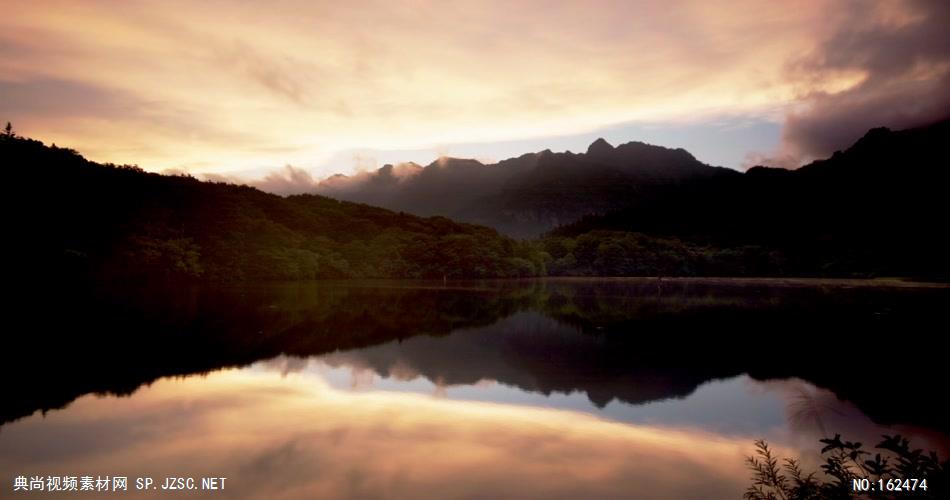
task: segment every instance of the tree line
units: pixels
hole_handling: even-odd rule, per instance
[[[245,186],[149,173],[133,165],[98,164],[87,160],[75,151],[17,136],[9,123],[0,138],[0,153],[8,167],[8,197],[14,208],[15,251],[23,263],[15,272],[80,276],[115,280],[161,278],[225,281],[361,278],[414,278],[443,279],[557,276],[799,276],[862,277],[908,275],[941,278],[946,266],[929,265],[943,244],[908,248],[886,234],[870,234],[862,221],[860,237],[828,226],[788,225],[795,217],[787,211],[775,216],[775,228],[770,227],[768,215],[721,217],[706,224],[669,204],[682,199],[683,193],[643,207],[654,208],[652,217],[626,211],[575,223],[532,240],[515,240],[487,227],[456,222],[444,217],[422,217],[315,195],[276,196]],[[697,202],[683,202],[681,206],[700,211]],[[834,224],[858,226],[846,219]],[[710,196],[708,187],[702,191],[705,201]]]

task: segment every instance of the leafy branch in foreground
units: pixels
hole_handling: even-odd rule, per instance
[[[749,500],[795,500],[873,498],[944,498],[948,491],[946,486],[950,473],[950,461],[940,462],[936,453],[911,448],[908,440],[899,435],[890,436],[884,435],[882,441],[874,447],[879,451],[872,456],[871,452],[864,450],[862,443],[842,440],[839,433],[832,438],[820,439],[824,446],[821,451],[824,461],[820,468],[823,475],[816,472],[804,473],[799,461],[787,457],[780,463],[764,440],[756,440],[754,454],[746,458],[746,464],[752,473],[752,483],[742,497]],[[877,485],[890,481],[905,479],[922,481],[914,491],[890,491]],[[871,487],[865,491],[855,488],[855,481],[868,480]]]

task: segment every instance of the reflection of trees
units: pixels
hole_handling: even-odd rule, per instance
[[[393,341],[400,355],[412,354],[413,369],[434,380],[465,383],[488,377],[541,393],[581,390],[601,406],[614,398],[634,403],[689,394],[705,380],[748,373],[759,378],[797,376],[833,390],[881,421],[910,421],[939,427],[946,424],[945,414],[929,406],[908,380],[944,380],[936,349],[921,349],[889,360],[896,373],[872,384],[851,375],[855,370],[817,355],[873,359],[881,353],[861,336],[895,332],[922,332],[937,321],[950,292],[942,288],[933,290],[782,286],[775,283],[647,280],[566,280],[470,282],[455,286],[397,281],[277,284],[228,288],[175,287],[66,289],[23,292],[30,300],[10,321],[30,328],[10,336],[1,369],[5,398],[0,416],[5,422],[40,409],[56,408],[89,391],[124,394],[158,377],[205,372],[223,367],[243,365],[282,354],[305,356],[356,350]],[[497,323],[519,311],[534,311],[556,321],[536,324]],[[910,404],[897,408],[883,404],[878,394],[898,386]],[[467,329],[491,326],[484,338],[471,339]],[[420,350],[403,341],[413,337],[432,339]],[[373,367],[385,373],[388,360],[381,356]]]
[[[935,289],[863,286],[858,283],[825,283],[818,286],[783,281],[667,280],[602,280],[550,282],[545,291],[549,298],[541,303],[544,313],[591,333],[610,335],[613,346],[639,367],[655,367],[667,373],[672,370],[709,376],[731,370],[761,379],[799,377],[827,389],[857,405],[878,423],[915,423],[947,430],[950,420],[945,409],[933,407],[932,384],[945,384],[947,377],[943,355],[931,347],[927,336],[935,324],[945,323],[941,312],[950,299],[950,289]],[[865,374],[867,366],[888,366],[888,375]],[[880,394],[899,393],[907,404],[894,405]],[[900,334],[900,349],[883,339],[893,339]]]
[[[827,435],[823,417],[827,413],[842,414],[837,408],[837,400],[832,394],[825,392],[817,394],[813,391],[808,390],[804,387],[798,386],[789,404],[790,413],[789,417],[791,425],[804,429],[812,425],[817,428],[821,435]]]
[[[883,435],[883,440],[876,445],[874,453],[865,450],[862,443],[842,440],[840,434],[823,440],[821,472],[804,472],[798,459],[786,458],[779,462],[765,441],[755,441],[756,453],[745,460],[752,473],[752,484],[743,496],[750,500],[776,500],[847,499],[859,497],[878,498],[897,498],[904,497],[936,499],[946,497],[948,480],[950,476],[950,461],[941,462],[936,453],[911,448],[907,439],[899,435]],[[867,490],[855,491],[854,480],[869,480]]]
[[[1,372],[4,399],[0,416],[5,422],[41,409],[58,408],[80,395],[91,392],[125,394],[158,377],[196,373],[245,364],[283,354],[305,356],[356,348],[419,335],[445,335],[455,329],[490,324],[524,306],[522,295],[501,293],[489,287],[461,293],[431,289],[388,286],[291,284],[218,289],[161,287],[112,289],[50,290],[19,312],[19,324],[30,325],[30,330],[11,336]]]

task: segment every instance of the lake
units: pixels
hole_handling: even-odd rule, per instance
[[[836,434],[873,446],[885,434],[900,433],[916,446],[949,456],[945,355],[934,339],[943,333],[950,292],[946,286],[893,281],[734,279],[550,279],[470,282],[353,281],[218,287],[156,285],[79,288],[34,287],[13,308],[3,362],[0,458],[4,497],[70,496],[63,492],[13,491],[17,477],[129,478],[126,492],[84,496],[212,498],[621,498],[736,499],[751,484],[745,462],[757,439],[765,439],[780,456],[798,458],[811,471],[821,464],[819,439]],[[196,487],[187,491],[162,490],[168,478],[182,478],[169,484]],[[202,478],[227,478],[211,484],[225,489],[202,489]]]

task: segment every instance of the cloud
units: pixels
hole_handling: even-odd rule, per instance
[[[592,2],[509,2],[477,0],[454,2],[364,0],[326,4],[289,0],[277,8],[213,1],[199,3],[176,0],[155,4],[110,1],[83,3],[52,0],[43,4],[16,3],[0,19],[0,79],[19,97],[7,99],[6,116],[24,134],[72,147],[101,162],[134,163],[154,172],[169,168],[259,178],[277,166],[291,164],[322,178],[341,169],[325,162],[344,150],[432,150],[440,144],[493,143],[585,133],[617,123],[707,122],[725,114],[764,118],[789,108],[785,153],[803,156],[818,154],[848,140],[854,130],[876,125],[918,123],[946,103],[940,85],[947,72],[947,2],[850,2],[814,0],[789,5],[755,0],[631,2],[608,0]],[[513,156],[488,152],[487,157]]]
[[[355,189],[377,187],[384,190],[400,180],[417,173],[422,168],[412,163],[393,166],[388,164],[377,170],[359,172],[351,176],[337,175],[323,180],[317,179],[307,170],[290,165],[286,165],[281,169],[270,172],[260,179],[252,180],[236,175],[209,173],[198,174],[200,178],[207,181],[253,186],[263,191],[280,195],[310,194],[318,192],[330,195]],[[179,169],[166,169],[161,172],[166,175],[186,175],[186,171]]]
[[[7,116],[14,116],[28,113],[33,115],[58,117],[138,115],[142,112],[141,108],[142,104],[130,96],[98,86],[75,81],[55,79],[37,79],[21,81],[0,80],[0,114]]]
[[[301,69],[306,66],[306,62],[283,54],[276,54],[271,57],[264,56],[245,42],[236,40],[229,44],[216,47],[217,55],[220,59],[218,63],[249,78],[259,84],[262,88],[287,99],[295,104],[304,104],[307,98],[308,86],[305,78],[301,77]]]
[[[853,3],[855,16],[848,22],[842,23],[809,54],[792,62],[789,67],[790,77],[807,88],[818,82],[828,82],[838,78],[857,77],[857,82],[837,91],[813,90],[804,92],[796,108],[786,117],[781,150],[773,157],[752,157],[749,162],[762,161],[778,166],[793,166],[812,159],[824,157],[849,146],[870,128],[882,126],[898,129],[924,125],[950,117],[950,31],[950,2],[918,0],[883,4]]]
[[[202,146],[233,144],[253,145],[259,144],[251,132],[228,129],[207,121],[205,117],[175,103],[158,100],[147,100],[140,95],[108,84],[91,83],[80,79],[34,78],[0,79],[0,116],[5,121],[12,121],[23,136],[35,135],[42,140],[70,146],[95,160],[123,163],[137,163],[140,159],[149,160],[162,159],[164,163],[151,163],[151,170],[187,173],[189,169],[182,165],[178,155],[191,149],[199,142]],[[176,149],[167,148],[167,144],[178,144]],[[38,128],[49,132],[36,134]]]
[[[386,190],[394,184],[414,175],[423,168],[413,163],[402,163],[395,165],[388,164],[378,169],[372,170],[359,169],[357,173],[351,176],[337,175],[324,179],[317,179],[307,170],[286,164],[283,169],[270,172],[261,179],[247,181],[237,176],[206,174],[201,175],[205,180],[249,185],[270,193],[284,195],[321,193],[331,195],[363,188]]]
[[[294,167],[290,165],[286,165],[283,170],[273,172],[267,175],[264,179],[257,181],[253,181],[249,184],[264,191],[284,195],[308,193],[313,192],[318,182],[313,177],[310,173],[302,169]]]
[[[246,182],[237,177],[223,174],[207,173],[199,174],[200,179],[207,182],[232,184],[239,185],[245,185]],[[183,175],[185,172],[179,169],[167,169],[162,172],[165,175]]]
[[[431,150],[439,144],[482,143],[580,133],[633,120],[692,119],[722,112],[756,113],[788,93],[779,77],[784,59],[811,43],[814,20],[835,3],[821,0],[793,9],[752,0],[732,0],[732,5],[710,8],[707,2],[542,2],[462,1],[451,5],[423,0],[403,3],[370,0],[325,4],[290,0],[271,10],[241,3],[168,1],[160,4],[51,2],[40,7],[25,2],[11,7],[0,21],[0,81],[73,81],[147,105],[153,114],[127,115],[111,112],[120,103],[93,101],[84,107],[87,117],[69,123],[71,102],[61,112],[37,99],[26,101],[11,118],[22,133],[77,148],[95,160],[137,164],[154,171],[169,169],[260,177],[278,165],[293,164],[321,177],[339,171],[339,166],[314,167],[342,150]]]

